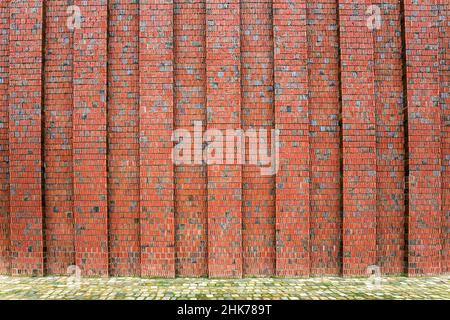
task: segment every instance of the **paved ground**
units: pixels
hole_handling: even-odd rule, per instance
[[[163,279],[116,278],[78,278],[61,277],[23,278],[0,276],[0,299],[147,299],[280,299],[286,300],[309,299],[445,299],[450,300],[450,276],[419,278],[393,277],[384,277],[376,281],[370,281],[366,278],[338,278],[334,277],[297,279],[259,278],[249,278],[237,280],[195,279],[180,278],[167,280]]]

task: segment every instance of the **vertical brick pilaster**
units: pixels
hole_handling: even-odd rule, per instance
[[[442,245],[441,240],[441,187],[442,183],[441,170],[441,113],[439,101],[439,49],[438,0],[419,2],[411,0],[404,0],[406,55],[407,65],[406,76],[408,96],[407,100],[409,144],[409,211],[408,234],[408,275],[436,274],[440,272],[441,254]]]
[[[340,177],[340,134],[339,119],[340,115],[339,98],[339,59],[338,55],[339,41],[338,36],[337,5],[336,0],[308,1],[308,38],[310,67],[309,68],[309,80],[310,144],[311,170],[310,201],[311,215],[310,219],[311,231],[311,275],[339,275],[341,268],[341,254],[340,250],[341,232],[341,200]]]
[[[205,51],[205,33],[206,29],[205,20],[206,1],[175,0],[174,7],[174,68],[175,84],[174,91],[174,115],[175,129],[184,129],[189,131],[194,139],[194,121],[201,121],[204,129],[206,125],[206,80]],[[190,165],[182,164],[175,166],[175,202],[176,270],[178,276],[207,276],[207,180],[206,176],[207,172],[205,164],[194,163]],[[192,151],[199,146],[192,146]]]
[[[280,276],[299,276],[308,275],[310,267],[309,250],[309,223],[309,197],[310,191],[309,164],[310,160],[309,151],[308,83],[307,56],[308,49],[307,40],[306,1],[300,1],[292,2],[284,0],[273,0],[274,63],[275,107],[275,123],[276,129],[280,130],[279,143],[279,168],[276,179],[276,274]]]
[[[173,165],[171,157],[173,143],[171,139],[173,128],[173,0],[168,0],[140,1],[140,41],[139,66],[140,104],[139,108],[140,122],[140,151],[141,249],[141,275],[147,276],[173,277],[175,273],[174,216],[174,178]]]
[[[399,274],[405,272],[405,206],[404,183],[405,179],[404,164],[405,160],[403,114],[402,48],[401,27],[401,5],[399,0],[391,0],[387,1],[373,1],[381,10],[381,28],[374,30],[374,57],[375,93],[377,132],[377,260],[382,272],[386,274]]]
[[[368,265],[379,265],[383,274],[433,275],[450,272],[450,85],[449,0],[229,0],[0,0],[0,274],[25,275],[66,274],[69,265],[77,264],[86,276],[208,276],[213,277],[338,275],[351,276],[366,275]],[[265,128],[269,148],[275,143],[269,135],[271,128],[278,128],[278,172],[272,176],[263,175],[262,140],[258,141],[259,150],[249,149],[251,129],[257,129],[257,140]],[[177,128],[190,132],[192,164],[175,164],[172,159],[175,143],[171,136]],[[77,27],[76,11],[66,11],[73,4],[81,10],[81,26]],[[230,141],[225,134],[234,134],[234,154],[227,154]],[[244,142],[244,159],[238,152],[235,142]],[[200,140],[194,129],[201,120],[203,133]],[[378,7],[381,11],[381,27],[374,25]],[[249,163],[256,150],[259,164]],[[372,13],[366,12],[370,5],[377,6]],[[204,152],[200,160],[194,151]]]
[[[42,89],[43,1],[10,0],[10,21],[9,48],[10,52],[9,103],[9,132],[10,184],[11,258],[11,271],[13,275],[35,275],[42,276],[44,272],[44,260],[42,190],[42,164],[41,137]]]
[[[0,4],[0,274],[10,274],[10,239],[9,235],[10,231],[9,218],[9,138],[9,126],[8,97],[9,75],[9,18],[9,1],[2,1]]]
[[[440,28],[439,32],[440,38],[440,104],[442,115],[441,140],[442,152],[442,230],[442,240],[443,244],[442,253],[442,259],[441,263],[442,267],[441,273],[450,273],[450,3],[445,0],[441,0],[440,7]]]
[[[73,95],[74,102],[73,117],[73,165],[75,237],[76,263],[82,270],[83,276],[99,275],[103,276],[108,274],[107,186],[107,170],[106,166],[107,148],[107,102],[107,14],[107,0],[88,1],[76,0],[75,4],[81,9],[82,20],[80,29],[76,29],[74,34]]]
[[[240,8],[238,0],[232,0],[225,4],[220,0],[212,0],[206,2],[206,65],[207,87],[207,130],[220,130],[224,135],[226,129],[240,129],[241,121],[240,52]],[[241,165],[235,164],[223,164],[225,160],[225,154],[223,154],[223,161],[219,159],[219,164],[208,164],[208,233],[209,277],[242,277],[242,236],[241,223],[242,215],[241,210],[242,192],[241,188],[242,178]],[[208,154],[208,162],[212,156]],[[206,153],[210,149],[206,148]]]
[[[242,0],[240,5],[241,13],[241,32],[242,110],[241,121],[243,130],[256,129],[259,140],[263,134],[260,130],[265,128],[268,151],[271,147],[270,134],[274,126],[273,97],[273,44],[272,13],[272,0]],[[261,166],[248,163],[249,153],[258,151],[246,148],[247,164],[242,167],[242,182],[243,262],[243,275],[263,276],[270,276],[275,274],[275,175],[261,175]],[[260,148],[265,146],[259,144]]]
[[[45,95],[44,114],[45,118],[44,149],[44,158],[46,171],[45,188],[45,208],[46,274],[66,274],[68,266],[75,264],[74,247],[73,194],[72,147],[72,121],[73,101],[72,97],[73,89],[72,85],[73,63],[73,32],[67,26],[67,1],[46,1],[45,20],[46,33],[45,56]]]
[[[115,276],[140,275],[139,212],[139,72],[139,5],[137,1],[115,0],[109,0],[109,4],[108,77],[108,173],[109,236],[109,251],[110,273]]]
[[[341,65],[343,159],[343,271],[344,276],[365,274],[368,266],[376,262],[376,167],[376,129],[374,87],[374,50],[372,33],[368,27],[365,12],[372,1],[341,0],[339,6]]]

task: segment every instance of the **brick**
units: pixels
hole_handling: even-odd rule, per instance
[[[45,240],[46,244],[45,261],[46,274],[66,274],[69,266],[75,264],[74,236],[73,187],[73,162],[72,135],[73,123],[72,119],[73,109],[73,32],[66,26],[67,16],[67,1],[47,1],[45,9],[46,20],[45,27],[45,71],[44,136],[45,190]]]
[[[82,15],[81,28],[74,31],[73,69],[73,164],[75,243],[75,264],[81,268],[83,275],[92,276],[108,276],[108,212],[107,189],[107,48],[107,0],[99,0],[88,2],[82,0],[73,2],[80,8]]]
[[[233,0],[226,4],[219,0],[215,0],[206,2],[206,51],[207,129],[239,129],[241,125],[241,75],[240,56],[241,52],[240,39],[240,8],[239,1]],[[242,211],[241,207],[242,195],[242,169],[240,164],[210,164],[207,169],[208,181],[208,269],[210,277],[242,277]],[[207,148],[207,158],[212,157]]]
[[[429,1],[419,4],[414,1],[404,0],[405,27],[406,58],[409,62],[406,69],[409,153],[409,182],[408,247],[408,274],[412,275],[421,274],[438,274],[441,270],[442,232],[441,225],[442,217],[441,213],[442,199],[441,188],[442,184],[441,165],[442,160],[441,129],[441,111],[439,101],[439,20],[438,1]]]
[[[440,13],[439,11],[440,27],[439,33],[440,39],[440,90],[440,104],[442,112],[441,136],[442,160],[442,236],[443,246],[442,250],[441,273],[448,273],[450,270],[450,67],[450,22],[449,18],[450,10],[450,4],[446,1],[440,1]]]
[[[405,152],[403,101],[403,83],[402,79],[403,73],[401,26],[401,1],[394,0],[373,2],[381,8],[382,20],[381,29],[373,31],[374,43],[375,104],[376,110],[377,168],[377,219],[376,223],[377,241],[377,263],[384,274],[402,274],[406,271],[405,236],[405,196],[404,192],[405,184]]]
[[[309,133],[308,73],[307,66],[308,56],[306,16],[306,1],[298,1],[294,3],[282,0],[275,0],[273,4],[274,56],[275,116],[275,128],[280,130],[279,165],[279,170],[276,176],[276,275],[281,276],[304,276],[309,275],[310,263],[310,245],[309,241],[310,225],[309,217],[310,183],[309,167],[310,161],[309,152],[304,152],[310,148]]]
[[[123,0],[109,0],[108,69],[108,191],[108,205],[109,213],[108,217],[109,235],[109,264],[110,274],[117,276],[140,275],[140,229],[139,218],[140,214],[139,199],[139,78],[139,5],[135,2],[131,3]]]
[[[206,13],[206,1],[199,1],[193,2],[186,0],[175,0],[174,5],[174,129],[187,129],[194,138],[193,121],[201,121],[203,130],[206,128],[206,67],[205,63],[206,53],[206,27],[205,23]],[[208,271],[207,218],[207,170],[206,165],[203,161],[202,164],[186,165],[181,164],[174,167],[175,183],[175,237],[176,259],[176,274],[180,276],[207,276]],[[193,154],[195,146],[191,148]]]
[[[10,1],[9,66],[9,147],[10,201],[10,234],[11,274],[16,275],[29,275],[42,276],[44,272],[44,250],[43,227],[42,186],[43,173],[42,156],[42,75],[43,19],[43,1],[32,1],[30,6],[29,1],[17,0]]]
[[[343,192],[343,275],[364,275],[368,266],[376,263],[376,248],[377,180],[375,99],[374,47],[373,38],[368,28],[365,13],[370,1],[359,1],[345,0],[339,2],[340,44],[342,102],[342,116]]]
[[[381,1],[329,0],[288,2],[276,0],[191,1],[185,0],[132,1],[118,0],[66,1],[10,0],[0,2],[0,274],[25,275],[64,275],[72,264],[81,267],[83,276],[203,277],[365,275],[369,265],[379,265],[383,274],[431,275],[449,272],[450,217],[448,79],[448,1]],[[200,121],[202,129],[280,129],[278,172],[272,176],[262,175],[261,167],[247,162],[254,151],[246,147],[244,165],[233,155],[231,164],[210,163],[212,141],[204,141],[190,150],[206,152],[206,158],[192,164],[174,164],[172,158],[174,129],[184,129],[194,137],[193,125]],[[377,5],[381,14],[381,28],[369,29],[369,5]],[[68,28],[74,11],[67,10],[70,5],[78,5],[82,15],[80,28]]]
[[[272,145],[270,130],[274,129],[273,68],[273,47],[272,8],[271,1],[265,0],[243,0],[241,4],[241,85],[242,96],[241,109],[241,122],[243,131],[253,128],[263,128],[267,130],[268,147]],[[242,165],[242,230],[243,274],[251,276],[270,276],[275,274],[275,175],[266,176],[261,174],[260,167],[253,164]],[[250,150],[246,147],[246,159],[248,159]]]
[[[308,21],[309,93],[309,106],[310,166],[310,269],[312,275],[339,275],[341,270],[341,229],[342,225],[341,212],[341,204],[342,198],[340,184],[341,157],[340,146],[340,133],[339,68],[339,48],[337,12],[338,8],[335,0],[308,2],[308,9],[307,13]]]
[[[0,274],[10,274],[10,256],[9,252],[10,248],[9,204],[9,137],[9,125],[8,127],[9,117],[8,95],[9,79],[9,9],[8,2],[5,1],[0,3]]]
[[[175,276],[175,246],[174,217],[174,172],[171,157],[172,147],[171,136],[173,128],[173,0],[159,0],[141,3],[140,8],[139,86],[140,94],[139,116],[140,144],[139,148],[140,160],[140,211],[141,275],[150,276],[171,277]]]

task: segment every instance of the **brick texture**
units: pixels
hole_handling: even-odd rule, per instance
[[[341,269],[340,249],[342,220],[341,213],[342,196],[340,186],[340,137],[339,66],[339,48],[337,12],[338,7],[336,0],[328,0],[324,1],[309,1],[307,14],[308,20],[308,25],[309,87],[310,153],[310,269],[312,275],[321,275],[325,274],[338,275]]]
[[[139,66],[138,62],[139,48],[139,7],[137,3],[123,0],[109,0],[108,66],[108,204],[109,212],[108,216],[109,230],[109,260],[110,274],[120,276],[140,274],[140,256],[139,191]]]
[[[309,235],[310,231],[309,210],[309,127],[308,94],[308,73],[307,64],[308,58],[306,8],[306,1],[298,1],[294,3],[282,0],[274,0],[273,6],[274,54],[275,116],[275,127],[280,130],[280,156],[279,170],[276,176],[276,274],[280,276],[302,276],[309,275],[310,264],[309,253]]]
[[[373,31],[374,43],[374,58],[376,125],[376,142],[377,152],[376,156],[377,176],[377,219],[376,223],[377,241],[377,263],[381,268],[384,274],[400,274],[406,271],[405,240],[405,201],[404,194],[405,168],[404,164],[405,158],[403,117],[403,82],[401,22],[401,6],[400,1],[394,0],[392,1],[374,1],[380,8],[383,17],[381,28]]]
[[[408,261],[408,274],[436,274],[441,272],[442,234],[442,217],[441,213],[442,197],[442,183],[441,113],[439,99],[439,14],[438,1],[428,1],[421,3],[414,1],[405,0],[405,25],[406,59],[409,63],[406,68],[408,124],[409,148],[409,182]]]
[[[446,1],[441,1],[439,14],[440,24],[439,34],[440,38],[440,106],[442,112],[441,116],[442,158],[442,237],[443,244],[442,257],[442,268],[441,272],[446,273],[450,272],[450,21],[449,17],[450,11],[450,3]]]
[[[267,130],[267,138],[271,146],[270,130],[274,128],[273,79],[273,49],[272,8],[270,0],[246,0],[241,2],[241,69],[242,73],[241,82],[242,111],[241,120],[243,130],[263,128]],[[260,276],[264,275],[269,276],[275,274],[275,176],[262,176],[259,167],[251,164],[247,164],[242,166],[242,226],[243,272],[247,275]],[[248,154],[256,151],[246,148],[246,159],[253,155]]]
[[[214,0],[206,2],[206,56],[207,128],[213,130],[239,129],[241,125],[241,75],[240,56],[241,52],[240,29],[240,4],[238,0],[233,0],[225,4],[219,0]],[[209,143],[205,150],[208,163],[208,269],[210,277],[242,277],[242,168],[234,160],[232,164],[224,164],[218,163],[213,160],[222,157],[214,147],[212,139],[208,139]]]
[[[73,67],[73,34],[71,30],[65,27],[67,3],[63,1],[51,1],[46,4],[45,11],[46,17],[45,30],[45,77],[44,130],[45,196],[45,204],[46,274],[66,274],[68,266],[75,264],[73,198],[73,170],[72,137],[73,87],[72,83]]]
[[[174,128],[188,130],[193,138],[195,133],[193,127],[195,121],[201,121],[201,128],[206,129],[206,68],[205,64],[206,52],[206,1],[175,0],[174,5],[174,101]],[[201,159],[197,165],[179,165],[175,167],[175,216],[176,274],[182,276],[206,276],[208,272],[207,230],[207,169],[205,164]],[[201,151],[202,145],[192,147],[192,154],[196,151]]]
[[[373,37],[366,35],[368,31],[365,13],[371,1],[360,1],[344,0],[339,3],[341,62],[342,113],[343,189],[343,275],[360,275],[365,273],[368,265],[375,264],[376,254],[377,174],[376,153],[376,134],[374,72],[374,48]]]
[[[107,0],[100,0],[91,2],[81,1],[75,1],[82,14],[81,23],[82,27],[74,30],[73,69],[73,160],[74,210],[76,263],[85,275],[95,275],[104,276],[108,274],[108,214],[107,191],[107,68]]]
[[[0,2],[0,274],[39,276],[67,273],[70,266],[77,265],[85,276],[204,277],[365,275],[370,265],[380,266],[382,274],[427,275],[449,273],[450,249],[449,17],[449,1],[439,0],[296,0],[209,0],[90,0],[4,0]],[[258,146],[272,146],[275,142],[269,130],[278,129],[279,170],[274,175],[263,175],[261,153],[249,148],[237,151],[238,139],[214,138],[196,130],[194,125],[211,133],[248,133],[243,141],[248,145],[251,129],[257,129]],[[175,130],[194,143],[180,155],[192,154],[193,163],[173,163],[174,147],[181,141]],[[220,153],[217,145],[234,145],[234,154]],[[248,163],[256,157],[260,164]],[[266,138],[259,130],[266,129]]]
[[[9,108],[8,103],[9,69],[9,11],[8,2],[1,2],[0,7],[0,161],[0,250],[0,274],[8,274],[10,271],[10,240],[9,235],[10,231],[9,216],[9,129]]]
[[[140,4],[139,85],[140,89],[139,114],[140,145],[139,149],[140,159],[140,201],[141,259],[141,275],[150,276],[173,277],[175,273],[174,192],[174,175],[173,164],[171,159],[172,147],[171,137],[173,129],[173,103],[174,99],[173,80],[173,0],[158,0],[156,1],[144,1]]]
[[[10,208],[10,229],[11,271],[12,275],[44,275],[43,207],[42,190],[43,173],[42,154],[42,103],[43,27],[43,1],[31,1],[15,0],[10,2],[9,57],[9,138]]]

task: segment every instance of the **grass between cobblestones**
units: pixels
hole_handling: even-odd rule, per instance
[[[34,278],[0,276],[0,300],[17,299],[49,299],[53,300],[80,299],[173,300],[182,299],[194,300],[215,299],[295,300],[308,299],[320,300],[379,299],[443,299],[450,300],[450,276],[410,278],[404,277],[382,277],[378,282],[365,278],[353,278],[323,277],[296,279],[266,278],[220,279],[190,278],[162,279],[151,279],[124,277],[104,278],[92,278],[50,277]]]

